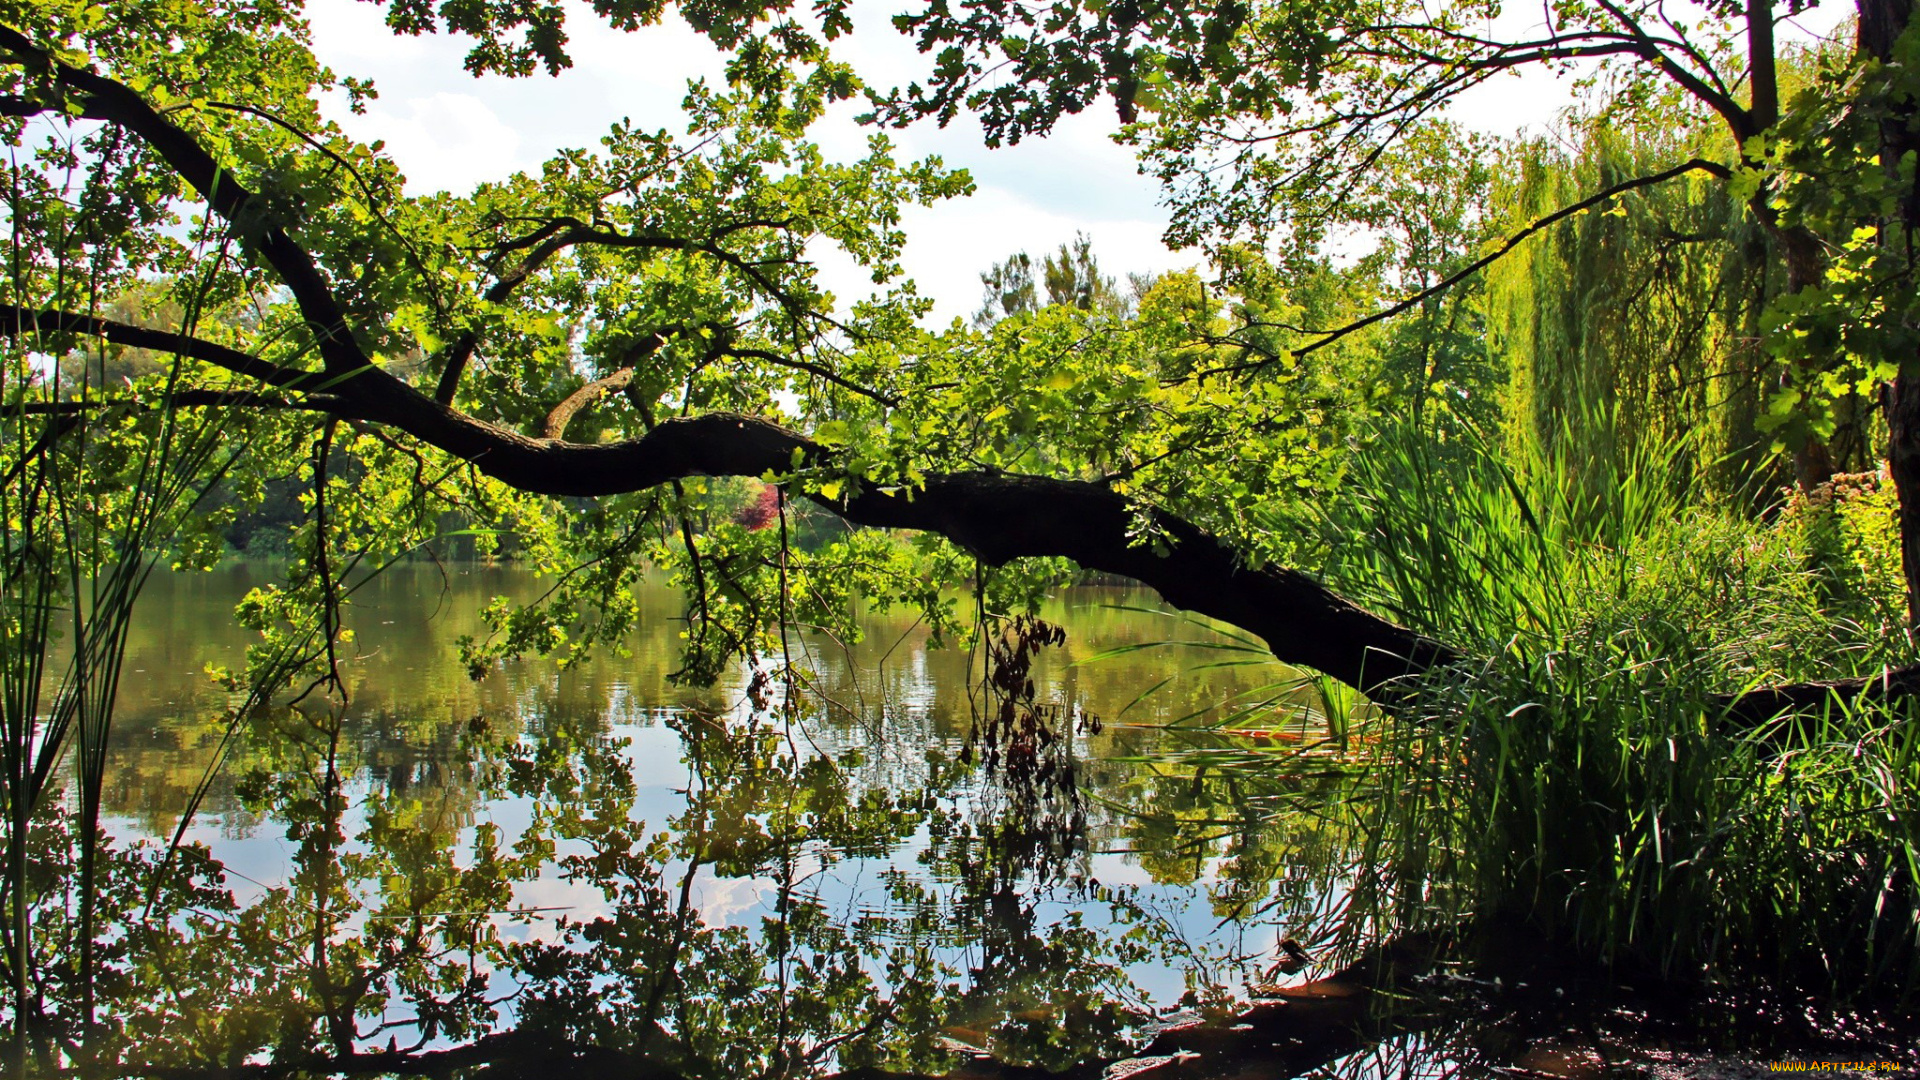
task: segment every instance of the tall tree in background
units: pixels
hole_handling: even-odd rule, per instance
[[[984,289],[983,304],[972,320],[976,327],[987,327],[1000,320],[1040,309],[1039,287],[1044,287],[1047,305],[1067,306],[1119,317],[1127,311],[1127,300],[1117,292],[1114,279],[1102,272],[1093,253],[1091,237],[1080,232],[1070,244],[1062,242],[1057,251],[1042,257],[1038,282],[1030,254],[1018,252],[979,275]]]
[[[1038,304],[1031,257],[1023,251],[997,263],[980,275],[984,291],[982,306],[972,320],[977,327],[986,327],[1002,319],[1037,310]]]
[[[1352,218],[1381,239],[1375,256],[1380,304],[1411,295],[1421,299],[1382,329],[1383,373],[1388,409],[1424,422],[1436,398],[1451,412],[1485,429],[1497,426],[1504,360],[1493,353],[1487,327],[1487,299],[1482,279],[1470,278],[1449,289],[1438,286],[1459,273],[1508,221],[1490,210],[1494,173],[1501,162],[1494,141],[1445,122],[1425,122],[1382,159],[1355,196]]]
[[[1045,257],[1042,266],[1042,278],[1051,304],[1070,306],[1086,311],[1097,311],[1111,315],[1120,315],[1124,309],[1123,299],[1116,290],[1113,277],[1103,274],[1092,251],[1091,237],[1079,232],[1071,244],[1063,243],[1056,252]]]

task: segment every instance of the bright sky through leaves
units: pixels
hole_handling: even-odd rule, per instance
[[[317,55],[340,74],[373,79],[381,94],[363,116],[351,116],[340,94],[327,110],[356,138],[384,140],[414,192],[461,191],[519,170],[534,171],[556,149],[594,145],[611,123],[628,116],[643,127],[679,128],[679,108],[689,78],[719,79],[723,56],[671,13],[666,24],[629,35],[609,29],[585,4],[569,0],[567,26],[576,67],[555,78],[471,77],[461,67],[469,41],[441,36],[399,37],[385,27],[381,8],[354,0],[313,0],[308,7]],[[906,210],[906,271],[935,302],[934,325],[969,316],[980,304],[979,273],[1012,251],[1046,252],[1086,231],[1104,270],[1114,274],[1161,271],[1194,264],[1195,253],[1168,251],[1159,239],[1167,219],[1154,182],[1137,174],[1130,152],[1110,140],[1119,123],[1109,107],[1070,117],[1049,138],[995,150],[985,149],[976,122],[965,116],[943,131],[927,122],[894,134],[903,160],[934,154],[971,171],[979,190],[969,201]],[[1464,96],[1451,115],[1468,126],[1499,135],[1545,131],[1573,98],[1574,79],[1531,71],[1494,80]],[[928,62],[887,21],[894,5],[869,2],[854,4],[855,34],[835,47],[874,86],[901,84],[923,74]],[[814,132],[830,155],[858,157],[868,133],[851,120],[858,108],[844,107]],[[869,291],[865,277],[836,252],[820,251],[826,281],[843,303]],[[1828,31],[1846,10],[1835,6],[1808,12],[1795,23],[1806,34]]]

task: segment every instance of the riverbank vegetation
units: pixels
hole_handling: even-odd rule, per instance
[[[1244,821],[1232,835],[1309,850],[1314,889],[1237,849],[1223,915],[1324,926],[1313,952],[1344,961],[1507,924],[1579,961],[1674,982],[1910,1005],[1920,962],[1920,760],[1912,631],[1920,595],[1920,358],[1912,258],[1920,37],[1906,5],[1868,0],[1836,40],[1787,46],[1774,33],[1800,7],[1757,3],[1680,17],[1657,3],[1550,6],[1543,37],[1490,38],[1478,5],[938,5],[895,20],[937,55],[923,84],[870,88],[831,55],[850,9],[723,3],[681,13],[733,57],[727,85],[693,87],[673,130],[623,123],[595,147],[464,195],[408,196],[393,162],[324,118],[320,96],[372,93],[312,57],[297,4],[35,2],[0,6],[0,122],[11,145],[0,440],[0,674],[8,845],[0,899],[14,1075],[431,1074],[597,1060],[694,1076],[946,1068],[954,1030],[978,1033],[1004,1061],[1088,1068],[1124,1053],[1147,1008],[1128,994],[1124,966],[1151,951],[1209,962],[1148,911],[1122,939],[1038,922],[1030,884],[1070,878],[1085,818],[1071,759],[1095,719],[1035,696],[1025,665],[1060,634],[1026,616],[1076,572],[1118,576],[1235,629],[1230,652],[1307,671],[1326,736],[1301,751],[1238,755],[1230,774],[1318,817],[1296,842]],[[523,829],[430,827],[377,799],[347,815],[348,685],[359,595],[385,567],[422,554],[509,555],[550,587],[489,605],[461,660],[475,676],[530,655],[578,665],[628,639],[642,574],[664,571],[685,596],[676,682],[707,686],[745,669],[754,715],[680,721],[697,792],[665,835],[633,831],[629,762],[592,731],[456,732],[468,787],[536,807]],[[109,844],[99,822],[128,617],[149,573],[212,566],[230,547],[285,557],[283,580],[248,593],[235,616],[259,641],[225,671],[220,762],[247,761],[237,798],[287,826],[294,877],[243,909],[204,850]],[[895,157],[885,126],[978,114],[990,140],[1043,137],[1062,113],[1116,106],[1196,266],[1120,284],[1096,260],[1097,237],[991,265],[973,324],[924,327],[928,306],[899,275],[901,207],[965,197],[966,174]],[[792,629],[857,646],[863,612],[896,610],[980,658],[978,723],[952,759],[932,748],[923,790],[851,787],[852,760],[800,749],[797,717],[840,706],[794,660]],[[1519,66],[1601,62],[1558,143],[1476,136],[1433,114],[1461,90]],[[469,34],[473,71],[525,76],[569,64],[560,7],[387,4],[395,32]],[[888,926],[837,923],[805,894],[804,841],[866,851],[923,835],[945,897],[896,880]],[[700,867],[773,879],[778,912],[757,935],[702,923],[688,891]],[[516,887],[550,872],[601,898],[603,911],[534,942],[501,933]],[[1209,765],[1128,806],[1143,831],[1192,827]],[[847,307],[823,292],[808,252],[834,244],[890,291]],[[866,157],[831,162],[806,133],[831,109],[871,112]],[[988,956],[964,974],[935,959],[936,909],[955,900]],[[941,809],[961,777],[985,778],[995,812],[978,820]],[[598,14],[640,33],[661,8],[609,2]],[[1195,983],[1186,1004],[1229,1015],[1227,990]]]

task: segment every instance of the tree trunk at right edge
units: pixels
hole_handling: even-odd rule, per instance
[[[1900,528],[1910,627],[1920,625],[1920,356],[1905,358],[1901,372],[1885,389],[1883,400],[1889,430],[1888,469],[1898,495]],[[1856,0],[1859,15],[1858,48],[1861,54],[1890,62],[1897,41],[1913,20],[1913,0]],[[1920,132],[1915,132],[1915,121],[1920,119],[1910,101],[1884,118],[1881,129],[1881,162],[1896,177],[1903,157],[1920,148]],[[1920,193],[1910,189],[1900,200],[1897,220],[1888,223],[1891,243],[1909,243],[1920,227]]]
[[[1909,627],[1920,625],[1920,377],[1903,373],[1886,387],[1884,398],[1889,433],[1888,448],[1888,468],[1898,496],[1898,519],[1901,541],[1902,562],[1908,601]]]

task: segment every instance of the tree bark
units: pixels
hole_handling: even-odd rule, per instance
[[[1908,628],[1920,627],[1920,378],[1902,372],[1884,390],[1885,414],[1888,426],[1887,462],[1898,500],[1898,526],[1908,606]]]
[[[1899,522],[1910,628],[1920,626],[1920,356],[1906,358],[1899,375],[1884,389],[1883,402],[1888,428],[1888,468],[1898,496]],[[1858,21],[1857,46],[1860,53],[1887,63],[1894,60],[1896,42],[1914,19],[1913,0],[1857,0]],[[1911,100],[1889,104],[1889,115],[1881,122],[1881,164],[1897,179],[1903,158],[1920,149],[1920,133],[1914,130],[1920,116]],[[1911,248],[1920,222],[1920,188],[1910,186],[1898,204],[1898,220],[1892,223],[1893,241]]]
[[[1819,239],[1805,228],[1797,227],[1773,229],[1782,252],[1787,271],[1787,294],[1792,295],[1819,284],[1825,275]],[[1830,481],[1837,471],[1830,448],[1826,442],[1810,436],[1794,453],[1793,466],[1796,484],[1802,492],[1810,492],[1815,488]]]

